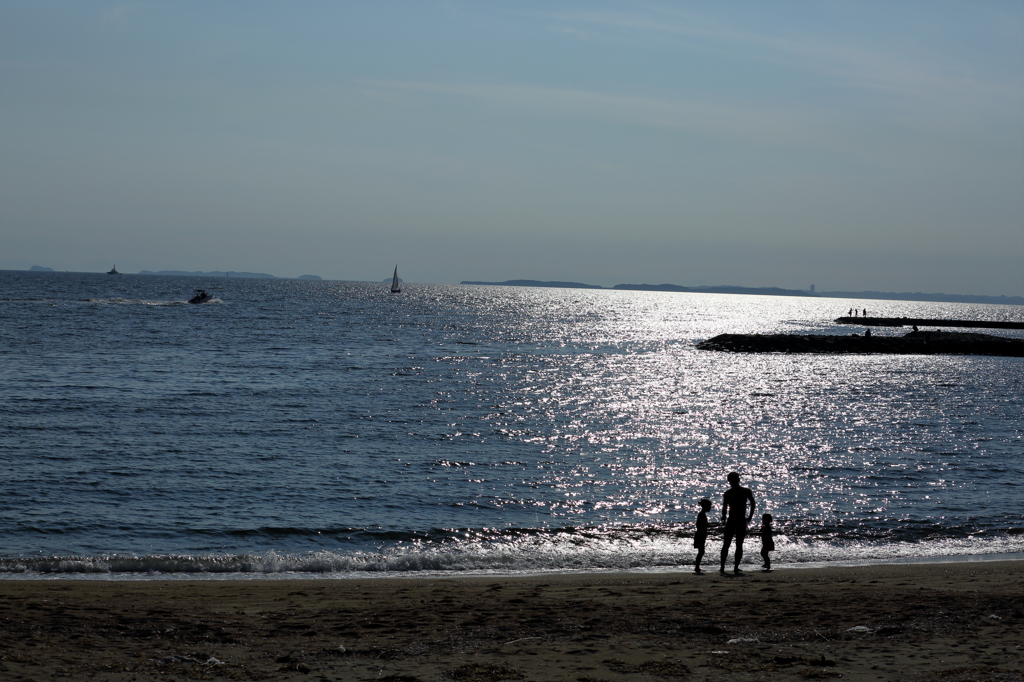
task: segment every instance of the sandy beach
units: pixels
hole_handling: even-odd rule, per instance
[[[190,581],[0,580],[0,680],[154,680],[235,679],[436,681],[571,680],[582,682],[622,680],[1024,680],[1024,562],[976,562],[747,572],[741,576],[693,573],[548,575],[539,577],[393,578],[363,580],[212,580]]]

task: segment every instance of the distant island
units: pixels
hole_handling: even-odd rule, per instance
[[[297,279],[304,280],[318,281],[322,281],[322,277],[315,275],[310,275],[306,274],[298,277]]]
[[[1024,297],[1016,296],[1004,296],[964,295],[937,293],[907,293],[864,291],[828,291],[794,290],[771,287],[707,286],[689,287],[671,284],[618,284],[609,289],[616,290],[658,291],[669,292],[712,293],[751,295],[790,296],[918,301],[979,303],[1013,305],[1024,305]],[[583,289],[607,289],[603,286],[574,282],[525,280],[509,280],[501,282],[464,281],[459,284],[468,285],[541,287]]]
[[[501,282],[463,281],[459,284],[468,285],[514,286],[533,287],[567,288],[586,289],[604,289],[600,286],[574,282],[548,281],[524,280],[509,280]]]
[[[733,286],[717,286],[687,287],[669,284],[652,285],[648,284],[618,284],[611,289],[622,290],[659,291],[700,293],[714,293],[783,296],[815,296],[816,294],[808,291],[800,290],[792,290],[773,287],[756,288]]]
[[[34,265],[29,268],[29,271],[38,272],[56,272],[52,268]]]

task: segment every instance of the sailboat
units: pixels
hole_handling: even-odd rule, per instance
[[[390,291],[393,293],[400,293],[401,291],[399,280],[397,273],[397,264],[396,264],[394,272]]]

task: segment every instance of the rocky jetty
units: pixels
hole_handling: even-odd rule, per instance
[[[903,354],[946,354],[1024,357],[1024,339],[1014,339],[978,333],[934,331],[917,331],[898,337],[890,337],[853,334],[849,336],[819,335],[793,335],[723,334],[697,344],[698,349],[731,352],[760,353]]]
[[[939,327],[1010,329],[1024,329],[1024,322],[1004,321],[967,320],[899,317],[900,318],[878,317],[856,317],[844,316],[836,319],[835,323],[871,327],[926,326]]]

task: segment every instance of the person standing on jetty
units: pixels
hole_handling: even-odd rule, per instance
[[[725,525],[721,556],[720,573],[725,575],[725,566],[730,545],[735,536],[736,542],[736,547],[734,559],[734,573],[741,573],[740,566],[743,554],[743,542],[747,531],[747,527],[754,514],[756,506],[751,490],[740,485],[740,474],[734,471],[728,474],[727,479],[731,487],[723,494],[723,506],[722,519]],[[749,513],[746,511],[749,501]]]
[[[696,523],[696,532],[694,538],[694,547],[698,550],[695,562],[695,574],[702,574],[701,566],[701,562],[704,556],[709,524],[707,517],[707,512],[712,508],[712,504],[710,500],[705,498],[699,501],[700,511],[697,516]]]

